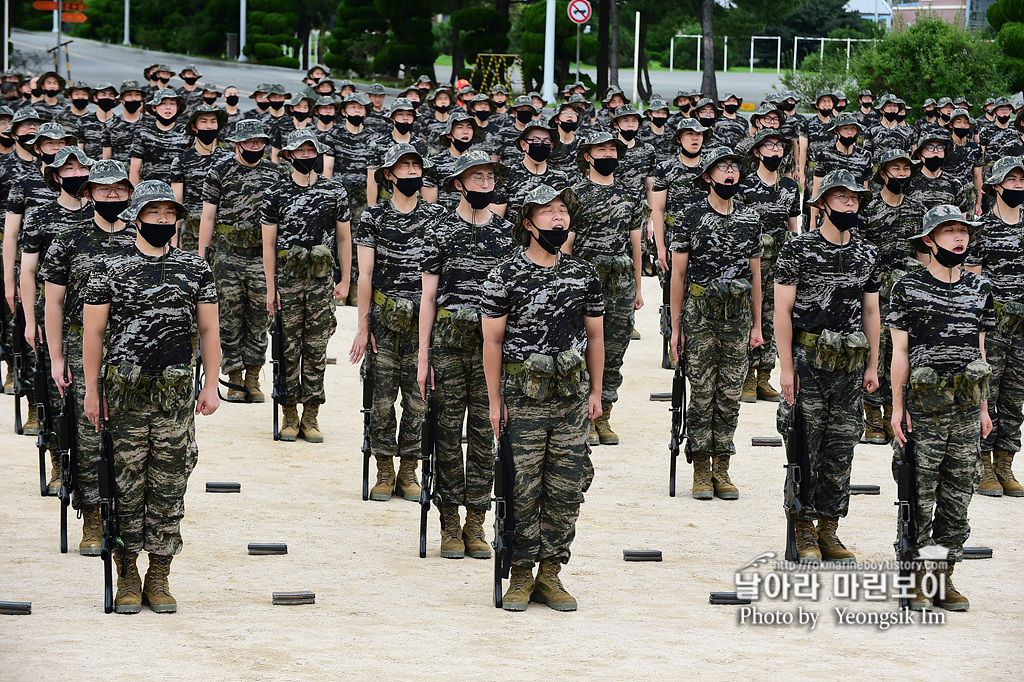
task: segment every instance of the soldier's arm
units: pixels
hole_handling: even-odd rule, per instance
[[[642,229],[629,230],[632,252],[632,258],[636,288],[636,292],[634,304],[634,309],[638,310],[643,306],[642,289],[642,276],[643,272],[642,251]]]
[[[909,337],[906,331],[890,327],[890,331],[892,343],[892,361],[890,374],[891,378],[893,400],[892,405],[892,426],[898,441],[901,445],[906,442],[906,438],[902,431],[903,411],[904,398],[903,393],[903,385],[909,381],[910,370],[909,361]],[[910,416],[907,414],[907,423],[911,430]]]
[[[779,353],[779,367],[781,374],[782,393],[788,403],[792,406],[798,387],[796,383],[793,361],[793,307],[796,303],[796,284],[781,284],[775,282],[775,316],[773,320],[775,328],[775,344]]]
[[[670,307],[672,331],[672,337],[675,341],[672,345],[672,353],[674,358],[678,360],[678,347],[680,343],[685,343],[679,321],[687,292],[685,291],[689,252],[672,252],[672,279],[670,301]]]
[[[425,386],[428,379],[428,355],[431,344],[433,326],[437,312],[437,292],[440,275],[421,272],[422,290],[418,321],[419,331],[418,366],[417,380],[423,397],[426,398],[426,390]]]
[[[62,396],[63,390],[68,383],[58,379],[64,379],[63,332],[63,311],[66,291],[66,287],[47,281],[44,285],[45,292],[44,325],[47,344],[49,351],[51,373]]]
[[[218,408],[220,403],[217,386],[218,382],[220,363],[219,314],[218,303],[198,303],[197,308],[197,325],[201,348],[203,349],[202,359],[205,375],[205,381],[201,392],[196,401],[196,414],[212,415]]]
[[[112,159],[113,155],[111,147],[102,147],[102,160],[108,160]]]
[[[325,155],[323,158],[323,176],[329,178],[333,178],[335,161],[335,157],[332,155]]]
[[[654,234],[654,239],[657,251],[659,261],[663,270],[667,272],[669,255],[668,256],[665,238],[665,213],[667,201],[667,190],[657,191],[651,190],[649,202],[651,213],[651,218]]]
[[[488,393],[490,418],[492,428],[496,438],[498,434],[498,422],[501,412],[501,383],[503,342],[507,319],[507,315],[499,318],[492,318],[482,317],[483,349],[483,364]],[[603,365],[603,356],[599,362]]]
[[[877,381],[878,359],[881,324],[879,310],[879,292],[865,292],[862,297],[862,324],[869,343],[869,357],[866,372],[874,375]]]
[[[3,272],[5,287],[5,293],[9,307],[13,312],[16,289],[16,285],[14,273],[18,246],[18,235],[21,227],[22,215],[7,211],[5,215],[5,227],[3,237]]]
[[[83,357],[83,368],[86,394],[84,404],[84,409],[87,417],[96,427],[99,432],[99,414],[100,408],[98,388],[99,375],[101,370],[103,337],[106,330],[110,307],[110,303],[99,305],[85,304],[84,309]],[[214,377],[218,376],[219,368],[214,366]],[[210,352],[210,357],[220,353]],[[219,350],[219,344],[215,347]]]
[[[752,300],[751,308],[752,316],[752,331],[756,330],[760,336],[762,300],[761,283],[761,258],[760,256],[749,259],[749,266],[751,270]]]
[[[378,195],[378,186],[374,175],[375,169],[369,168],[367,170],[366,190],[367,202],[367,206],[372,206],[377,203]]]
[[[343,295],[347,295],[347,291],[351,280],[352,253],[351,244],[352,239],[351,228],[351,220],[340,221],[336,219],[335,224],[335,237],[336,247],[338,251],[337,255],[341,270],[341,284],[344,290]]]
[[[130,162],[129,173],[129,178],[133,185],[138,185],[140,182],[140,176],[142,164],[142,158],[136,157],[132,157]]]
[[[357,329],[349,355],[350,362],[354,364],[361,360],[368,344],[376,352],[375,341],[370,334],[369,313],[373,288],[372,281],[375,258],[375,248],[359,244],[357,248],[358,267],[359,273],[357,300]]]
[[[25,336],[30,346],[36,347],[35,333],[36,329],[35,307],[36,293],[36,274],[38,269],[39,257],[39,252],[30,253],[22,252],[20,280],[21,302],[25,318]]]
[[[171,188],[173,193],[178,201],[179,202],[183,203],[183,182],[171,182]]]
[[[262,256],[267,294],[266,301],[267,310],[272,314],[276,312],[279,302],[276,289],[276,242],[278,230],[278,224],[262,224],[261,228],[262,240]]]
[[[605,348],[603,332],[603,316],[595,317],[583,316],[584,324],[587,335],[587,348],[586,352],[587,368],[590,378],[590,400],[599,410],[600,406],[603,383],[603,375],[605,352]],[[590,417],[596,419],[597,414]]]
[[[423,186],[420,191],[422,198],[428,202],[433,203],[438,203],[438,189],[435,187],[431,187]]]
[[[216,219],[217,205],[204,201],[200,220],[199,241],[198,248],[200,256],[205,258],[205,252],[212,242]]]

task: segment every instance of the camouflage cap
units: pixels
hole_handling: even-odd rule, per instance
[[[137,92],[144,93],[145,91],[138,81],[132,79],[128,79],[121,82],[119,89],[119,95],[123,95],[129,92]]]
[[[703,180],[703,175],[709,172],[715,164],[721,161],[731,159],[736,161],[740,167],[740,175],[736,182],[741,183],[746,175],[744,171],[744,167],[747,160],[742,156],[730,148],[725,146],[719,146],[708,149],[701,154],[698,172],[695,178],[695,182],[703,189],[709,189],[708,183]]]
[[[150,99],[147,103],[148,107],[152,108],[159,105],[165,100],[171,99],[177,103],[179,114],[184,107],[184,98],[171,88],[162,88],[155,91]]]
[[[679,99],[684,97],[688,98],[692,97],[689,91],[679,90],[675,96],[672,101],[673,106],[679,106],[678,101]]]
[[[336,84],[339,90],[340,90],[346,87],[351,87],[358,91],[357,85],[354,81],[346,79],[342,79],[337,81],[336,80]]]
[[[38,82],[40,89],[46,79],[52,77],[57,79],[58,83],[58,90],[64,91],[66,87],[66,80],[58,72],[51,70],[45,72],[38,76]]]
[[[413,155],[417,157],[424,172],[434,166],[433,162],[426,158],[417,150],[415,146],[409,143],[398,143],[389,148],[385,154],[380,166],[374,170],[374,178],[378,185],[385,183],[384,172],[394,167],[402,157],[409,155]]]
[[[826,89],[822,89],[817,92],[815,98],[815,104],[817,104],[822,98],[826,97],[830,97],[836,100],[835,94],[833,91]]]
[[[57,171],[66,164],[72,156],[81,164],[87,167],[91,167],[95,162],[87,156],[82,149],[70,143],[56,152],[53,162],[43,167],[43,178],[45,183],[53,189],[59,189],[59,185],[54,178]]]
[[[426,100],[432,104],[438,95],[443,93],[449,96],[450,100],[454,101],[456,97],[455,91],[449,83],[442,83],[436,87],[436,88]]]
[[[570,91],[576,88],[581,87],[583,88],[584,92],[579,94],[587,94],[591,91],[589,87],[581,80],[577,80],[577,81],[568,86],[568,88]]]
[[[342,99],[333,94],[331,95],[325,95],[320,97],[316,100],[315,107],[330,106],[334,106],[336,107],[341,104]]]
[[[267,95],[282,95],[287,99],[285,100],[292,98],[292,93],[288,92],[284,85],[277,83],[267,84]]]
[[[949,97],[941,97],[936,103],[936,107],[941,109],[942,107],[949,106],[953,106],[953,100]]]
[[[398,93],[397,97],[403,98],[407,98],[407,94],[414,93],[418,97],[422,96],[419,89],[413,85],[411,85],[406,87]]]
[[[738,96],[733,92],[728,91],[723,93],[720,97],[718,101],[720,105],[730,98],[736,98],[741,105],[743,102],[743,98]]]
[[[437,137],[440,138],[450,134],[455,124],[462,122],[468,122],[472,125],[474,138],[479,134],[480,130],[479,124],[475,117],[461,110],[458,110],[451,113],[445,127]]]
[[[540,108],[536,106],[528,95],[519,95],[514,101],[511,108],[515,109],[523,107],[530,107],[535,115],[540,113]]]
[[[853,113],[844,112],[833,118],[829,127],[832,132],[838,134],[837,130],[841,127],[852,126],[856,127],[859,133],[864,131],[864,127],[857,119]]]
[[[612,116],[612,120],[613,122],[621,118],[632,116],[640,117],[640,115],[630,103],[616,108]]]
[[[136,220],[140,212],[150,203],[163,202],[169,202],[174,205],[178,220],[183,219],[189,214],[184,205],[178,202],[171,188],[167,183],[157,180],[146,180],[135,187],[130,206],[120,213],[118,217],[127,224]]]
[[[264,83],[258,84],[249,97],[251,99],[255,99],[259,93],[267,94],[271,85]]]
[[[423,74],[418,77],[416,81],[417,84],[424,83],[432,85],[433,81],[429,75]]]
[[[779,119],[780,127],[786,122],[786,114],[770,103],[767,102],[760,105],[754,113],[750,115],[751,126],[758,120],[770,115],[775,114]]]
[[[959,106],[963,105],[963,107],[968,109],[972,106],[969,101],[963,94],[954,98],[953,97],[953,101],[954,105]]]
[[[475,150],[471,149],[456,159],[452,172],[444,178],[443,189],[448,192],[455,192],[454,180],[458,179],[462,174],[471,169],[483,166],[490,166],[494,173],[496,187],[507,175],[507,168],[498,162],[492,160],[490,154],[482,150]]]
[[[692,110],[695,114],[699,109],[710,105],[713,108],[716,118],[721,115],[721,109],[713,99],[705,97],[700,99],[693,104]]]
[[[371,106],[371,102],[366,94],[362,93],[355,92],[345,95],[343,101],[343,105],[347,105],[353,103],[364,106]]]
[[[6,117],[13,118],[14,114],[13,110],[9,107],[5,105],[0,105],[0,118]]]
[[[892,95],[887,93],[883,95],[874,101],[874,110],[880,111],[887,104],[891,103],[895,103],[895,99]]]
[[[778,129],[763,129],[756,134],[753,138],[752,144],[746,153],[751,159],[755,158],[754,151],[758,149],[765,140],[772,139],[780,140],[784,145],[783,156],[788,155],[792,147],[792,139],[788,137]]]
[[[1019,132],[1024,133],[1024,111],[1020,111],[1017,115],[1014,120],[1013,124],[1015,129]]]
[[[864,97],[875,97],[870,89],[863,89],[859,91],[858,95],[858,99]]]
[[[35,108],[31,106],[24,106],[15,111],[12,121],[12,125],[14,125],[26,121],[33,121],[42,123],[44,120]]]
[[[707,144],[711,139],[713,132],[713,128],[703,126],[698,120],[692,117],[683,117],[677,124],[676,130],[673,134],[673,143],[678,146],[682,146],[678,138],[686,131],[701,133],[704,141],[703,144]]]
[[[871,192],[864,188],[863,184],[858,183],[852,172],[846,169],[838,169],[827,173],[820,183],[818,192],[809,200],[809,205],[820,207],[820,202],[826,193],[835,189],[846,189],[860,195],[862,203],[866,204],[871,198]]]
[[[308,125],[306,128],[293,130],[288,135],[284,145],[281,149],[281,152],[289,152],[294,151],[304,144],[311,143],[318,154],[323,154],[328,150],[327,146],[320,142],[314,127]]]
[[[924,244],[923,238],[932,234],[935,229],[941,225],[949,223],[959,223],[964,225],[968,228],[969,238],[969,243],[975,241],[981,232],[982,222],[971,221],[965,218],[961,210],[955,206],[946,204],[933,207],[926,212],[923,219],[921,230],[918,234],[908,237],[908,242],[918,253],[927,253],[931,250]]]
[[[877,169],[873,175],[873,181],[880,185],[885,185],[885,179],[881,176],[887,165],[895,161],[902,160],[910,163],[911,173],[910,177],[914,177],[920,170],[922,162],[914,160],[908,152],[899,148],[892,148],[883,152],[877,164]]]
[[[836,90],[834,94],[836,99],[839,100],[844,100],[848,101],[848,99],[844,91],[840,90]]]
[[[472,112],[474,105],[481,103],[487,103],[490,109],[492,114],[496,111],[497,107],[496,103],[488,97],[490,96],[480,93],[482,94],[477,94],[469,101],[467,109]],[[530,103],[531,107],[532,103]]]
[[[560,144],[559,138],[551,129],[548,124],[542,121],[531,121],[525,125],[523,131],[520,132],[515,145],[518,149],[518,143],[525,140],[528,135],[533,131],[542,130],[551,137],[552,145],[552,149],[556,149]]]
[[[192,127],[200,115],[207,114],[212,114],[216,116],[218,130],[223,128],[227,124],[228,114],[224,109],[213,107],[204,103],[197,107],[192,113],[189,118],[186,125],[186,133],[191,136],[195,136],[195,132]]]
[[[1011,155],[1002,157],[995,161],[988,175],[983,182],[982,188],[985,193],[994,196],[994,187],[1003,183],[1007,175],[1013,170],[1018,169],[1024,171],[1024,157]]]
[[[935,106],[937,101],[933,98],[927,98],[923,103],[921,106],[922,109],[926,108],[929,106]]]
[[[154,71],[159,72],[164,71],[162,72],[175,73],[173,67],[168,64],[158,64],[154,66]]]
[[[113,90],[116,97],[118,93],[118,89],[113,83],[104,81],[98,84],[90,90],[93,96],[102,91],[109,90]]]
[[[969,111],[963,108],[956,108],[951,115],[950,120],[950,124],[952,124],[952,121],[959,117],[965,117],[968,119],[968,123],[973,127],[974,123]]]
[[[606,107],[609,105],[611,98],[615,95],[621,96],[625,99],[624,93],[622,89],[616,86],[612,86],[607,89],[605,96],[601,101],[602,105]]]
[[[798,104],[802,99],[797,92],[793,91],[786,91],[783,95],[783,100],[794,99]]]
[[[503,94],[507,96],[510,94],[507,89],[502,83],[497,83],[491,87],[490,92],[491,95],[498,94]]]
[[[621,160],[626,154],[628,149],[626,144],[616,135],[602,131],[591,135],[585,139],[581,140],[577,149],[577,166],[582,172],[586,173],[590,168],[590,164],[584,159],[584,155],[590,152],[594,146],[611,142],[615,145],[617,152],[617,158]]]
[[[202,74],[200,73],[197,65],[190,63],[191,64],[186,64],[183,68],[177,75],[181,78],[186,71],[192,71],[197,78],[202,78]]]
[[[1010,99],[1004,96],[999,96],[1001,97],[996,98],[993,104],[993,108],[999,108],[1004,106],[1013,108],[1013,105]]]
[[[307,71],[307,77],[309,77],[313,70],[320,68],[325,74],[329,75],[330,71],[328,66],[318,63],[316,63],[309,67]]]
[[[320,80],[313,88],[318,89],[324,85],[329,85],[332,93],[336,91],[336,81],[329,77],[325,77]]]
[[[314,96],[302,93],[296,93],[293,98],[284,104],[286,111],[290,111],[291,108],[303,101],[307,101],[310,108],[314,107],[317,98]]]
[[[234,135],[225,139],[229,142],[242,142],[258,138],[269,142],[272,138],[267,134],[261,121],[254,119],[243,119],[236,124]]]
[[[540,93],[536,91],[531,91],[526,94],[526,96],[532,99],[536,98],[541,100],[541,101],[546,103],[546,101]]]
[[[653,116],[652,112],[662,110],[669,110],[669,105],[665,100],[659,97],[652,97],[649,102],[647,110],[643,113]]]
[[[914,158],[921,158],[921,153],[926,143],[942,143],[945,147],[946,156],[948,157],[952,150],[953,141],[950,133],[944,129],[940,130],[936,130],[933,132],[926,132],[919,136],[916,147],[913,153]]]
[[[367,87],[366,92],[369,95],[386,95],[386,91],[383,85],[379,83],[372,83]]]
[[[528,244],[527,237],[528,233],[523,222],[528,218],[533,207],[546,205],[560,198],[565,203],[570,215],[570,223],[565,229],[569,230],[573,229],[572,223],[576,215],[579,203],[571,189],[567,188],[558,191],[546,184],[541,184],[528,192],[520,209],[518,217],[512,229],[511,235],[514,241],[524,245]]]
[[[86,82],[80,80],[69,83],[64,90],[65,97],[70,97],[73,90],[85,90],[91,95],[93,90]]]
[[[401,97],[395,99],[388,108],[384,114],[384,118],[390,121],[393,121],[393,115],[400,111],[405,111],[411,113],[415,118],[417,114],[416,108],[410,100]]]
[[[984,99],[983,107],[986,107],[994,104],[996,100],[992,97],[991,97]]]
[[[44,139],[59,140],[63,140],[69,145],[77,145],[77,139],[74,135],[67,133],[65,129],[61,124],[54,122],[46,122],[38,127],[35,137],[31,140],[30,145],[34,145],[40,142]]]
[[[120,183],[124,183],[130,188],[134,187],[129,178],[128,170],[122,162],[114,159],[96,160],[90,168],[88,180],[84,183],[79,193],[81,195],[85,190],[91,186],[95,186],[110,185]]]
[[[204,83],[201,87],[202,92],[214,92],[219,95],[223,94],[224,90],[216,85],[209,83]]]
[[[582,98],[578,95],[574,95],[569,98],[569,101],[559,103],[555,108],[551,116],[548,120],[549,125],[552,127],[558,126],[556,120],[563,110],[570,109],[577,113],[578,116],[581,115],[586,105],[586,101],[580,102]],[[573,98],[579,98],[575,102]]]

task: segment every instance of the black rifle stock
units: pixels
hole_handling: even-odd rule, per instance
[[[23,435],[23,421],[21,407],[21,397],[27,394],[26,374],[28,370],[28,345],[25,339],[26,322],[20,299],[16,297],[14,310],[12,314],[11,347],[13,369],[15,408],[15,432],[19,435]]]
[[[801,404],[797,398],[793,406],[790,422],[787,428],[786,447],[787,460],[784,490],[784,507],[786,512],[787,534],[785,558],[789,561],[799,562],[795,524],[808,500],[811,477],[809,456],[806,437],[806,422]]]
[[[60,461],[61,483],[58,495],[60,502],[60,553],[67,553],[67,512],[73,492],[77,489],[78,481],[77,462],[78,458],[77,443],[77,425],[75,419],[75,393],[72,386],[67,386],[64,390],[61,408],[56,424],[57,447]],[[70,374],[65,365],[65,378]]]
[[[662,347],[663,351],[662,367],[665,369],[672,369],[672,361],[670,345],[672,332],[670,303],[671,299],[671,266],[663,274],[663,280],[662,284],[663,296],[662,305],[660,309],[661,323],[661,332],[663,339]]]
[[[35,334],[36,344],[35,358],[33,365],[33,391],[37,420],[37,431],[36,444],[38,452],[40,484],[40,494],[44,497],[48,495],[47,488],[48,479],[46,469],[47,452],[53,432],[53,418],[50,400],[47,388],[48,372],[48,364],[41,343],[37,325]]]
[[[916,455],[915,448],[911,435],[907,430],[908,413],[907,404],[908,385],[903,384],[903,411],[902,428],[906,441],[897,464],[897,477],[898,499],[895,503],[898,509],[897,526],[897,536],[894,545],[899,566],[899,576],[905,580],[913,573],[912,563],[915,559],[914,547],[917,537],[917,512]],[[909,609],[909,597],[901,597],[899,601],[902,609]]]
[[[426,541],[428,517],[434,494],[434,482],[436,458],[437,436],[437,411],[436,399],[432,394],[430,383],[432,379],[432,351],[428,351],[428,371],[426,383],[426,409],[421,422],[421,449],[420,453],[421,471],[420,518],[419,551],[420,558],[426,558]]]
[[[498,446],[494,469],[494,496],[495,506],[494,529],[494,574],[493,599],[495,608],[501,608],[503,603],[502,580],[509,577],[512,561],[512,551],[516,526],[512,503],[515,469],[509,435],[505,421],[507,413],[503,403],[499,420],[499,433]]]
[[[104,613],[111,613],[114,609],[113,570],[112,564],[115,546],[120,546],[123,550],[123,544],[119,536],[119,523],[117,513],[117,486],[115,473],[113,440],[109,431],[104,426],[105,410],[102,373],[98,380],[99,402],[99,411],[98,420],[101,437],[101,448],[98,469],[99,506],[102,529],[101,557],[103,562],[104,578]]]
[[[279,406],[283,404],[287,396],[287,375],[285,361],[283,323],[280,308],[274,316],[274,323],[271,330],[273,378],[272,394],[273,408],[273,439],[276,441],[280,439],[279,430]]]
[[[361,412],[363,416],[363,439],[361,450],[363,459],[362,478],[362,499],[365,501],[369,499],[369,468],[371,453],[370,437],[371,415],[373,400],[373,381],[371,372],[368,367],[362,377],[363,385],[362,407]]]
[[[670,470],[669,493],[672,498],[676,495],[676,483],[677,461],[681,447],[684,452],[688,463],[692,463],[690,444],[687,433],[686,414],[686,361],[684,353],[680,353],[679,361],[676,366],[673,378],[671,406],[670,410],[671,414],[670,453]]]

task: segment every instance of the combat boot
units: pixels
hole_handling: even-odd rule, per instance
[[[350,284],[349,290],[345,300],[347,305],[353,307],[358,307],[358,284],[355,277],[354,277]]]
[[[892,426],[892,412],[893,410],[891,402],[890,402],[883,405],[883,414],[882,425],[886,436],[887,442],[891,443],[895,436]]]
[[[981,460],[983,467],[983,474],[978,486],[978,493],[982,495],[998,497],[1003,495],[1003,488],[996,476],[993,465],[993,461],[992,453],[984,450],[981,454]]]
[[[47,484],[47,495],[55,496],[59,494],[61,483],[61,471],[59,454],[51,450],[50,452],[51,468],[51,472],[49,480]]]
[[[245,368],[245,374],[244,385],[248,392],[253,403],[264,403],[266,398],[260,387],[259,378],[261,368],[258,366],[247,366]]]
[[[30,436],[36,436],[39,432],[39,425],[37,419],[36,408],[35,404],[28,404],[28,411],[26,420],[23,424],[23,435]]]
[[[421,486],[417,480],[416,473],[418,458],[413,456],[411,457],[402,457],[398,473],[396,490],[398,494],[402,495],[406,500],[419,502],[421,493]]]
[[[885,444],[887,441],[887,436],[884,429],[882,418],[882,411],[878,406],[865,402],[864,406],[865,410],[865,429],[863,438],[863,442],[870,444]]]
[[[177,609],[176,601],[169,591],[168,575],[173,556],[166,556],[149,553],[149,566],[146,574],[142,597],[142,603],[147,604],[154,613],[176,613]]]
[[[965,611],[969,610],[970,604],[968,598],[958,591],[953,584],[951,578],[954,568],[954,563],[947,563],[944,568],[940,568],[937,572],[937,576],[941,582],[939,590],[935,596],[934,601],[934,605],[949,611]],[[944,582],[944,588],[940,587]]]
[[[83,536],[79,546],[79,554],[85,556],[100,556],[102,539],[102,523],[98,505],[85,505],[82,507],[83,527]]]
[[[928,596],[927,592],[924,587],[924,583],[928,572],[924,566],[920,566],[914,570],[914,595],[909,599],[908,609],[914,611],[930,611],[934,608],[932,598]]]
[[[467,509],[466,522],[462,532],[462,537],[465,547],[465,554],[472,558],[490,559],[492,555],[490,544],[486,541],[483,526],[486,514],[486,509]]]
[[[797,518],[794,523],[795,525],[795,537],[797,545],[797,554],[799,563],[819,563],[821,560],[821,554],[818,547],[818,539],[816,534],[813,520]]]
[[[708,455],[692,455],[693,470],[693,481],[691,493],[694,499],[712,499],[714,494],[712,479],[712,470],[711,457]]]
[[[637,331],[635,327],[634,327],[631,332],[631,340],[641,340],[641,334]]]
[[[3,392],[8,395],[14,395],[14,370],[12,364],[8,363],[7,370],[3,384]]]
[[[731,481],[728,472],[730,461],[730,455],[718,455],[713,458],[712,484],[714,495],[720,498],[729,500],[738,499],[739,495],[738,489]]]
[[[1024,487],[1016,480],[1012,471],[1012,464],[1015,453],[1004,450],[994,450],[994,468],[995,474],[1006,496],[1019,497],[1024,496]]]
[[[224,399],[225,401],[238,403],[246,401],[246,394],[242,389],[229,387]],[[235,370],[228,373],[228,383],[238,386],[243,386],[243,375],[241,370]]]
[[[837,533],[839,518],[835,517],[819,516],[817,532],[819,548],[823,559],[840,562],[852,562],[856,561],[855,555],[847,549],[839,539]]]
[[[395,472],[393,458],[390,456],[380,456],[376,456],[377,470],[377,480],[370,492],[370,499],[378,501],[387,501],[391,499],[395,486]]]
[[[740,401],[744,403],[754,403],[757,399],[757,383],[755,377],[755,371],[752,367],[746,376],[743,383]]]
[[[511,565],[509,586],[502,598],[502,609],[509,611],[525,611],[530,603],[535,586],[535,582],[532,572],[532,568]]]
[[[602,415],[594,421],[594,425],[599,437],[599,441],[601,445],[615,445],[619,444],[619,438],[615,432],[611,429],[609,422],[610,416],[613,406],[612,402],[602,402]]]
[[[758,369],[756,383],[756,399],[769,402],[780,402],[780,393],[773,388],[769,382],[770,376],[770,372]]]
[[[595,424],[595,420],[590,420],[589,427],[588,444],[592,446],[600,444],[600,438],[597,430]]]
[[[137,569],[136,562],[138,557],[138,553],[115,554],[112,558],[118,575],[114,609],[115,613],[133,614],[141,612],[142,598],[142,582]]]
[[[300,420],[297,405],[283,405],[283,423],[279,431],[279,436],[280,440],[289,442],[296,441],[298,437],[300,426]]]
[[[577,611],[577,602],[564,588],[559,578],[559,573],[562,565],[560,559],[551,557],[544,559],[540,562],[536,582],[536,588],[531,596],[533,600],[547,605],[555,611]]]
[[[459,505],[455,504],[441,504],[441,545],[440,554],[441,558],[460,559],[465,557],[465,544],[460,526]]]
[[[300,426],[300,433],[305,441],[311,443],[324,443],[324,438],[323,433],[319,430],[318,423],[319,404],[303,404],[303,411]]]

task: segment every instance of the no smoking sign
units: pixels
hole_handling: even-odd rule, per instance
[[[584,24],[590,19],[592,12],[591,3],[587,0],[571,0],[568,6],[568,14],[570,19],[575,23],[580,24]]]

